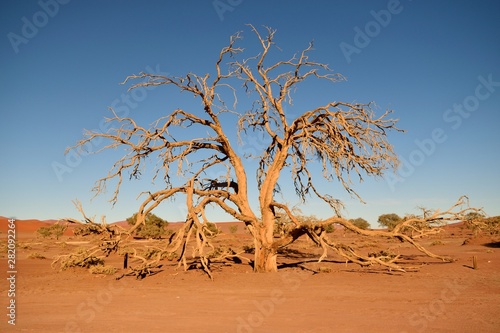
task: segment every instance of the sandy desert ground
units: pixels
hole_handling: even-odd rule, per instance
[[[376,251],[388,246],[400,253],[406,266],[417,267],[404,273],[390,271],[381,267],[362,268],[331,254],[321,263],[317,263],[320,251],[306,240],[298,242],[278,258],[280,269],[277,274],[254,274],[247,262],[213,265],[215,280],[211,281],[203,271],[196,269],[186,271],[177,268],[177,262],[165,260],[162,272],[141,280],[130,277],[115,280],[124,270],[120,270],[114,275],[95,275],[82,268],[73,268],[63,271],[51,268],[52,259],[57,255],[69,253],[79,247],[91,246],[88,240],[73,236],[70,230],[59,240],[38,238],[35,231],[46,223],[35,220],[15,221],[17,242],[15,274],[9,274],[7,264],[7,218],[0,218],[2,275],[1,290],[1,307],[4,313],[0,322],[0,332],[297,332],[320,333],[339,332],[500,332],[500,240],[487,237],[474,237],[470,231],[459,225],[447,226],[444,233],[422,240],[422,244],[435,253],[450,256],[456,259],[452,264],[426,257],[406,244],[361,239],[340,230],[335,231],[335,238],[362,251]],[[218,224],[223,232],[216,241],[236,249],[252,243],[242,224]],[[15,326],[8,323],[9,301],[15,299]],[[122,258],[113,254],[105,262],[119,268],[122,264]],[[7,278],[15,275],[15,298],[8,295],[13,286]],[[477,269],[472,268],[472,256],[477,256]],[[228,228],[232,225],[238,225],[238,230],[232,233]],[[137,246],[147,246],[144,241]],[[46,258],[35,258],[37,254]]]

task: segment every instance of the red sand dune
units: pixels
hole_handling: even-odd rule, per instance
[[[34,219],[29,219],[27,220],[16,220],[15,224],[16,228],[16,232],[20,233],[29,232],[34,232],[41,227],[46,226],[51,224],[48,222],[38,220]],[[8,228],[8,222],[9,218],[5,217],[0,217],[0,231],[3,233],[7,232]]]
[[[58,220],[46,220],[29,219],[25,220],[16,220],[15,224],[16,226],[16,233],[35,233],[39,228],[53,224],[58,222]],[[231,233],[231,226],[237,226],[235,234],[242,234],[245,230],[244,222],[217,222],[216,224],[221,231],[227,234]],[[8,222],[9,218],[0,216],[0,232],[6,233],[8,229]],[[68,228],[63,235],[72,236],[73,234],[73,229],[78,226],[76,223],[68,223],[64,221],[61,221],[62,224],[68,224]],[[170,222],[168,229],[177,230],[183,226],[183,222]],[[109,223],[111,224],[120,226],[124,228],[130,227],[126,221],[118,221],[120,222]]]
[[[58,220],[46,220],[29,219],[25,220],[15,220],[15,227],[16,233],[22,234],[28,233],[32,233],[36,232],[39,228],[52,225],[58,222]],[[0,216],[0,232],[6,233],[8,229],[8,222],[9,218]],[[72,229],[75,227],[73,225],[69,224],[67,229],[63,235],[73,235]],[[62,224],[65,224],[66,222],[61,221]]]
[[[28,220],[16,220],[16,231],[20,233],[36,232],[41,227],[53,224],[59,221],[54,219],[48,220],[26,219]],[[228,234],[231,233],[231,227],[236,226],[237,228],[235,233],[238,234],[244,233],[245,227],[243,222],[216,222],[216,224],[221,231]],[[8,228],[8,218],[6,217],[0,216],[0,232],[5,233]],[[450,232],[459,228],[464,228],[464,222],[459,222],[445,226],[444,229]],[[183,222],[169,222],[169,229],[176,230],[182,226]],[[109,224],[118,225],[125,228],[130,227],[126,221],[117,221]],[[68,228],[64,235],[72,235],[72,229],[78,225],[69,223]],[[66,223],[65,221],[60,223]]]

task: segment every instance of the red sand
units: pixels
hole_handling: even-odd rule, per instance
[[[302,332],[500,332],[500,249],[490,238],[478,238],[466,245],[461,244],[472,235],[469,231],[458,226],[449,226],[444,234],[421,241],[431,251],[456,258],[452,264],[425,257],[406,244],[375,242],[375,251],[387,245],[398,249],[408,263],[420,269],[406,273],[390,272],[381,267],[361,268],[356,265],[343,263],[342,259],[332,254],[322,263],[317,263],[319,250],[307,241],[299,241],[286,256],[280,256],[278,262],[286,265],[276,274],[254,274],[248,264],[213,265],[215,281],[210,281],[201,270],[176,270],[176,262],[165,261],[164,271],[139,281],[129,276],[117,281],[113,276],[96,276],[83,269],[53,270],[50,265],[55,255],[68,253],[80,246],[76,237],[64,236],[60,241],[37,239],[34,231],[45,223],[36,220],[16,221],[17,253],[15,280],[16,326],[7,324],[8,282],[5,278],[1,284],[1,307],[5,313],[0,321],[0,331],[27,332]],[[252,243],[241,222],[235,234],[230,232],[230,224],[218,224],[224,232],[217,241],[235,249]],[[357,246],[362,250],[371,251],[352,235],[336,231],[336,235],[341,242]],[[1,240],[4,245],[7,238],[7,220],[0,217]],[[7,277],[7,254],[5,249],[1,254],[3,275]],[[121,258],[111,255],[107,262],[117,267],[121,265]],[[43,254],[48,259],[27,259],[33,253]],[[478,258],[478,270],[472,269],[472,255]]]

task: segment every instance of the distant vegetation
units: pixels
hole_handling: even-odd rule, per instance
[[[60,236],[62,236],[67,228],[67,226],[61,225],[57,223],[49,226],[40,227],[37,231],[38,234],[44,238],[50,238],[53,236],[58,240]]]
[[[167,234],[166,227],[168,226],[168,222],[153,214],[154,213],[148,213],[145,219],[145,224],[138,227],[136,231],[136,235],[140,237],[147,238],[160,239],[162,236]],[[129,225],[135,225],[137,218],[137,214],[136,214],[127,219],[126,220]]]
[[[391,214],[384,214],[379,216],[378,221],[378,222],[381,227],[385,227],[389,229],[390,231],[394,229],[397,225],[403,221],[401,217],[394,213],[389,213]]]
[[[483,215],[474,212],[466,215],[465,224],[468,228],[473,230],[475,234],[482,233],[492,235],[500,235],[500,216],[490,217],[486,217]]]
[[[209,231],[208,234],[208,236],[214,236],[218,235],[221,231],[220,230],[215,223],[207,222],[205,222],[206,229]]]
[[[355,219],[351,219],[350,222],[357,227],[361,229],[369,229],[370,227],[370,225],[365,219],[361,218],[357,218]]]

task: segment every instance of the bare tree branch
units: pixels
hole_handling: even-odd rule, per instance
[[[330,83],[343,82],[344,76],[332,71],[327,64],[312,60],[313,42],[286,60],[274,61],[276,30],[266,27],[263,35],[256,27],[249,25],[262,51],[242,59],[243,48],[236,45],[242,40],[241,32],[231,36],[227,45],[221,49],[212,71],[203,75],[189,73],[180,77],[141,72],[126,78],[123,83],[133,82],[129,89],[168,86],[195,98],[200,102],[200,110],[173,109],[146,128],[130,117],[120,117],[112,110],[113,117],[106,120],[113,126],[105,133],[87,131],[84,138],[71,148],[81,152],[89,142],[103,140],[106,144],[94,153],[119,149],[125,151],[124,155],[114,163],[107,175],[96,181],[94,189],[96,195],[104,193],[109,182],[115,182],[110,201],[114,204],[118,201],[121,187],[125,178],[133,179],[145,175],[160,183],[160,189],[141,192],[142,202],[138,210],[136,223],[128,232],[128,236],[145,221],[146,216],[168,199],[184,202],[188,212],[185,218],[185,225],[170,240],[165,250],[170,253],[180,249],[179,263],[187,270],[188,244],[195,243],[192,255],[211,278],[210,261],[206,251],[212,249],[206,207],[216,206],[237,220],[243,221],[255,240],[255,271],[277,271],[277,251],[305,235],[324,249],[321,259],[325,258],[328,249],[333,250],[346,259],[365,265],[377,263],[397,270],[396,258],[385,255],[361,256],[352,249],[329,239],[324,231],[324,225],[335,223],[342,225],[347,229],[364,236],[397,238],[411,244],[426,255],[439,258],[420,246],[415,240],[438,230],[429,227],[431,223],[459,217],[461,213],[453,213],[454,206],[444,213],[434,212],[421,217],[409,219],[389,233],[360,230],[341,217],[343,204],[335,193],[323,193],[319,185],[325,181],[339,182],[348,194],[362,201],[354,188],[354,181],[362,182],[365,176],[380,177],[388,170],[397,169],[398,159],[386,136],[391,131],[401,131],[396,126],[397,120],[390,118],[392,110],[376,115],[373,103],[354,103],[335,101],[306,110],[294,110],[295,117],[285,109],[293,107],[293,96],[298,86],[306,80]],[[293,189],[303,203],[312,195],[327,203],[332,208],[332,216],[319,226],[302,223],[286,203],[279,202],[275,196],[287,172],[289,183],[284,186]],[[239,140],[246,136],[258,135],[265,147],[256,158],[257,164],[255,175],[259,193],[257,209],[252,208],[248,185],[246,155],[241,156],[233,134],[236,115],[236,134]],[[278,217],[282,212],[294,225],[278,239],[274,239],[273,230]],[[148,261],[136,272],[146,272],[158,262]],[[251,107],[249,111],[237,110],[242,97]],[[247,94],[244,98],[235,87],[239,81]],[[148,170],[149,164],[156,160],[153,170]]]

